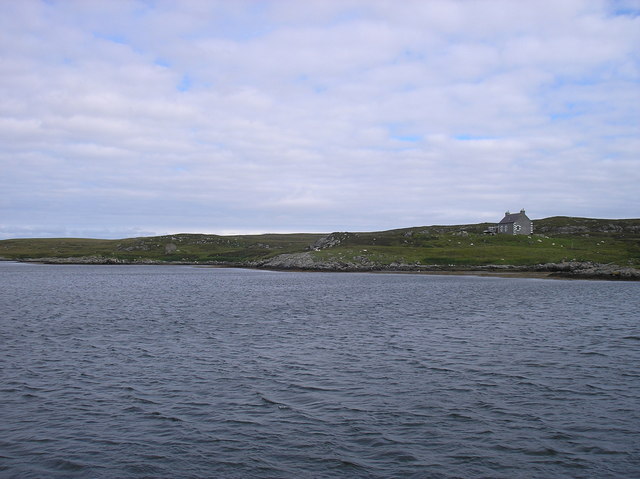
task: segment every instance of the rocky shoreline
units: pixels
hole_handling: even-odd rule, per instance
[[[533,265],[430,265],[397,263],[381,264],[370,262],[355,263],[338,261],[319,261],[309,252],[282,254],[266,260],[236,263],[222,262],[212,262],[164,261],[143,259],[133,261],[100,256],[28,258],[19,261],[46,264],[83,264],[106,265],[190,265],[263,269],[283,271],[334,272],[393,272],[447,274],[477,274],[481,275],[524,276],[532,274],[536,277],[582,279],[640,281],[640,269],[611,264],[601,264],[589,262],[575,262],[549,263]]]
[[[624,280],[631,281],[640,280],[640,269],[610,264],[601,264],[589,262],[577,262],[549,263],[533,265],[431,265],[392,263],[388,265],[377,264],[368,262],[359,264],[355,263],[331,261],[327,262],[317,262],[310,253],[302,253],[284,254],[268,260],[254,263],[250,266],[254,267],[281,270],[334,271],[357,272],[399,272],[452,273],[491,273],[498,274],[531,273],[557,278]]]

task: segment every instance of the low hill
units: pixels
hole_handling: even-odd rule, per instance
[[[130,238],[118,240],[87,239],[77,238],[48,238],[14,239],[0,241],[0,257],[21,260],[40,258],[50,259],[73,258],[84,258],[86,262],[101,262],[100,259],[115,262],[178,262],[235,263],[267,258],[284,253],[303,251],[324,235],[318,234],[273,234],[226,236],[199,234],[178,234],[161,236]]]
[[[317,256],[326,260],[340,259],[347,262],[385,264],[399,263],[408,264],[462,266],[475,265],[531,265],[543,263],[578,262],[608,263],[640,267],[640,219],[622,220],[604,220],[554,217],[534,221],[534,235],[490,235],[484,234],[490,224],[485,223],[468,225],[419,227],[372,233],[333,233],[314,245]]]
[[[535,234],[530,236],[490,235],[484,233],[490,224],[426,226],[375,232],[336,232],[328,235],[314,234],[277,234],[226,236],[195,234],[183,234],[110,240],[62,238],[56,239],[17,239],[0,241],[0,257],[13,260],[76,263],[185,263],[258,267],[328,270],[422,270],[434,267],[456,270],[474,267],[530,267],[541,264],[598,263],[640,268],[640,219],[615,220],[565,217],[552,217],[533,221]]]
[[[640,235],[640,219],[618,219],[614,220],[606,219],[598,219],[574,217],[557,216],[534,221],[535,232],[554,235],[593,234],[617,234]]]

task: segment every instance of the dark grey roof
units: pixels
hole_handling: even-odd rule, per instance
[[[523,217],[527,218],[525,214],[521,212],[521,213],[506,214],[504,218],[501,220],[499,224],[503,224],[514,223]]]

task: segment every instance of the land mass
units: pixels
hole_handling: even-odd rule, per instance
[[[415,227],[376,232],[336,232],[328,234],[278,234],[226,236],[197,234],[181,234],[113,240],[69,238],[8,239],[0,241],[0,258],[8,260],[64,264],[187,264],[288,270],[329,271],[373,271],[500,274],[529,273],[546,276],[607,279],[640,280],[640,219],[601,219],[566,217],[552,217],[534,221],[535,234],[531,235],[487,235],[488,223],[461,225]]]

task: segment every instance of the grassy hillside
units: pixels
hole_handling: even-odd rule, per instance
[[[593,235],[606,234],[615,234],[640,235],[640,219],[619,219],[613,220],[558,216],[535,221],[534,220],[535,232],[539,233],[559,235],[568,234],[589,234]]]
[[[550,236],[546,235],[520,236],[501,235],[491,236],[475,233],[452,232],[441,234],[433,234],[420,229],[396,234],[390,233],[357,235],[351,234],[335,246],[315,252],[318,257],[324,260],[338,260],[359,263],[370,262],[384,264],[399,262],[408,264],[469,265],[502,264],[522,265],[568,261],[590,261],[598,263],[611,263],[623,265],[640,265],[640,236],[624,237],[608,234],[602,234],[597,236],[565,235]]]
[[[430,265],[472,265],[501,264],[524,265],[568,261],[586,261],[640,267],[640,219],[612,220],[581,218],[554,217],[534,221],[536,234],[529,236],[488,235],[482,234],[489,224],[417,227],[378,232],[363,233],[301,234],[225,236],[194,234],[186,234],[113,240],[63,238],[57,239],[17,239],[0,241],[0,256],[8,259],[94,257],[128,261],[167,261],[242,264],[252,261],[265,260],[284,253],[310,251],[319,261],[341,261],[358,264],[374,264],[389,265],[395,263]]]
[[[16,239],[0,241],[0,257],[11,259],[44,258],[59,258],[97,256],[130,261],[152,260],[169,261],[230,262],[240,262],[271,257],[280,254],[304,250],[322,236],[318,234],[307,234],[223,236],[198,234],[177,234],[164,236],[133,238],[113,240],[65,238],[39,239]]]

